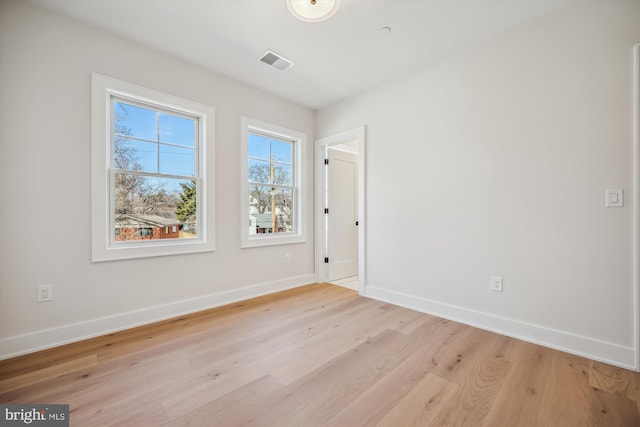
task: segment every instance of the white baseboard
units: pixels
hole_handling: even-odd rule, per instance
[[[628,369],[637,370],[635,353],[634,348],[620,345],[545,327],[538,325],[498,316],[407,294],[392,291],[367,285],[365,289],[364,296],[432,315],[487,330],[497,333],[558,350]]]
[[[89,320],[33,332],[21,335],[0,339],[0,360],[66,344],[164,320],[224,305],[317,282],[315,274],[308,274],[216,293],[166,304]]]

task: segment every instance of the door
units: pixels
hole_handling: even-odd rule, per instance
[[[356,154],[328,147],[327,152],[328,159],[327,172],[327,205],[328,211],[326,215],[327,223],[327,255],[329,259],[328,272],[328,280],[330,281],[358,275],[358,173],[357,169],[358,161]]]

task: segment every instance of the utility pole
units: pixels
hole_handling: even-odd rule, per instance
[[[274,158],[272,153],[270,157],[270,181],[272,185],[271,190],[271,207],[272,229],[272,233],[277,233],[277,222],[275,208],[275,193],[276,189],[273,185],[275,180],[275,175]]]

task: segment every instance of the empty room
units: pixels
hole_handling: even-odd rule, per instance
[[[0,0],[0,425],[117,426],[640,426],[640,0]]]

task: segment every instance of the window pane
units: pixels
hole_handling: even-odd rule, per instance
[[[293,143],[276,140],[272,140],[271,148],[273,155],[274,161],[277,163],[281,163],[292,164],[292,159]]]
[[[189,147],[194,147],[195,141],[195,137],[196,121],[193,119],[189,119],[163,113],[159,114],[160,129],[160,142],[164,142],[168,143],[181,145]]]
[[[165,174],[188,176],[195,176],[195,150],[188,148],[184,148],[160,144],[160,173]]]
[[[248,182],[271,184],[270,175],[270,165],[269,161],[266,161],[250,159],[248,161]]]
[[[270,146],[270,142],[269,138],[260,135],[249,133],[248,138],[248,157],[260,159],[269,161],[271,152]]]
[[[249,186],[249,235],[260,234],[291,232],[293,231],[293,189],[287,188],[274,188],[266,186]]]
[[[197,236],[196,200],[197,186],[196,181],[140,176],[134,174],[116,173],[114,177],[115,240],[119,241],[193,238]]]
[[[132,105],[119,101],[114,101],[114,133],[122,135],[131,136],[148,140],[157,141],[156,111]]]
[[[158,145],[154,143],[128,139],[120,137],[116,137],[114,141],[113,167],[123,169],[134,171],[141,171],[154,173],[157,172],[157,149]]]

